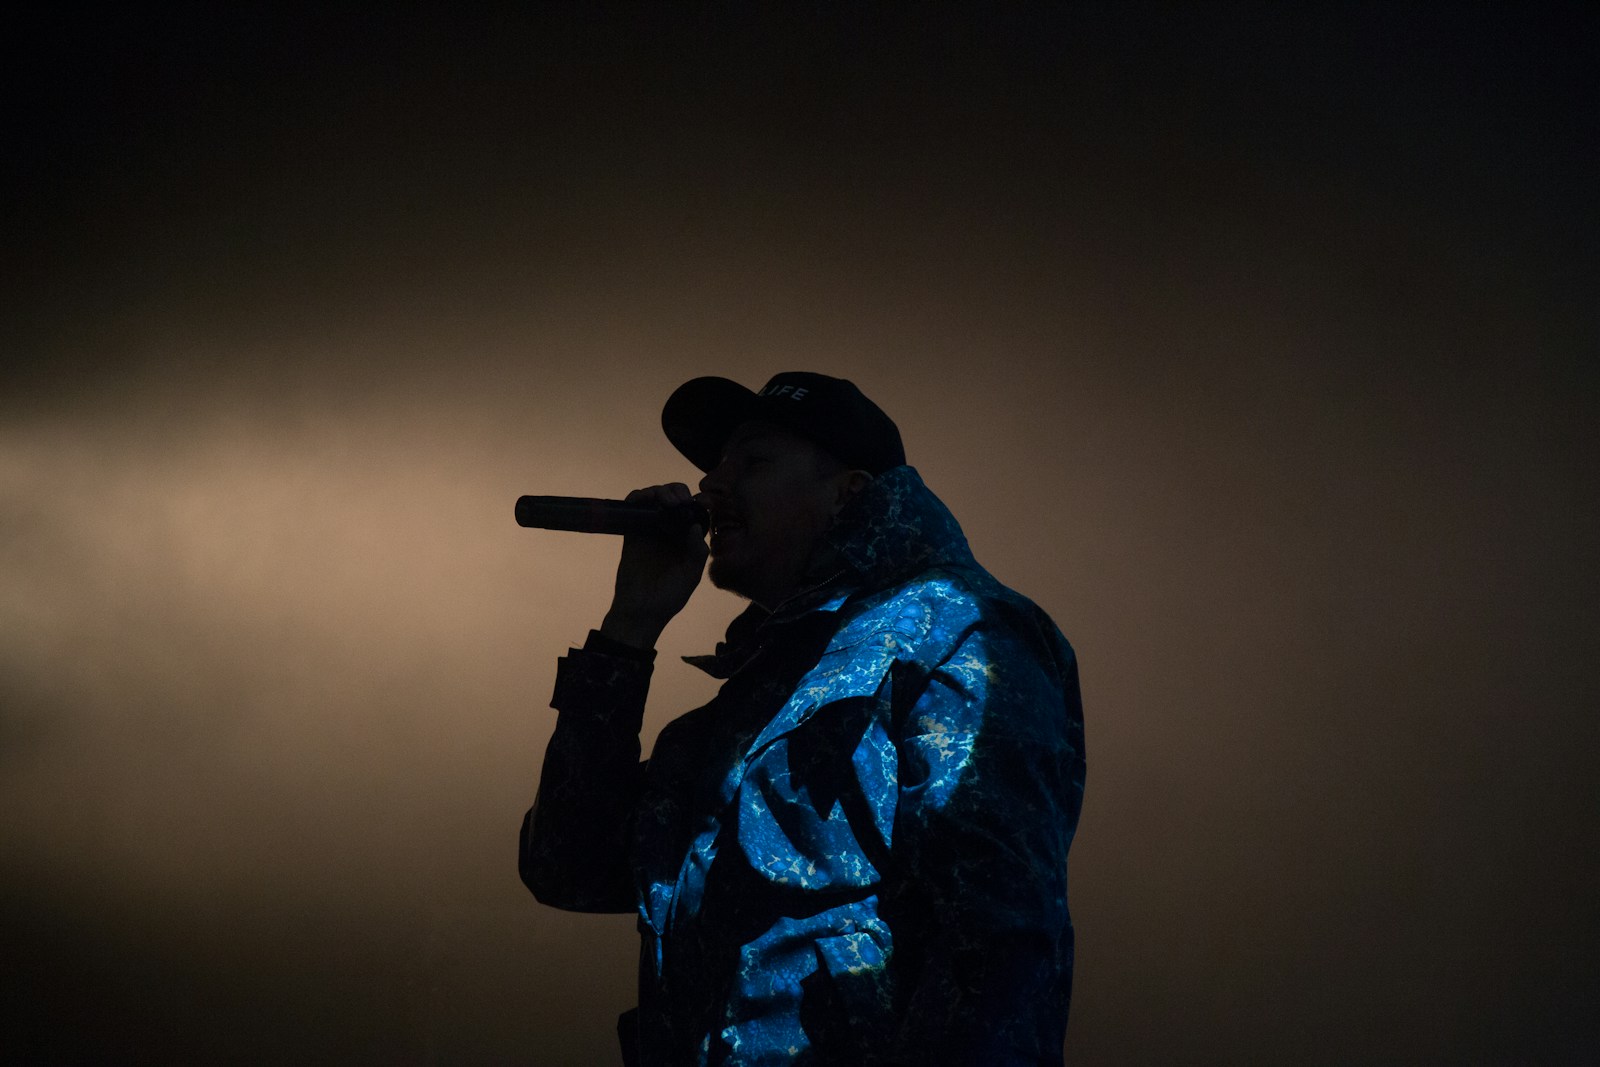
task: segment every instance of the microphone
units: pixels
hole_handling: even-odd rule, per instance
[[[517,524],[523,527],[576,532],[624,535],[639,534],[678,536],[697,523],[709,532],[709,511],[697,500],[664,507],[653,504],[590,498],[550,496],[522,496],[516,501],[515,516]]]

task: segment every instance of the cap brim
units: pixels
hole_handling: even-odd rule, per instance
[[[759,405],[757,394],[743,385],[722,377],[701,377],[690,380],[675,390],[664,404],[661,419],[663,431],[673,446],[703,472],[710,472],[718,463],[727,440],[740,424],[756,416]]]

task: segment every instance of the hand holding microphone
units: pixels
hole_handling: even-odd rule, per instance
[[[707,510],[683,482],[634,490],[622,502],[584,498],[524,496],[517,501],[516,516],[519,525],[538,528],[625,535],[612,604],[600,629],[603,635],[639,648],[652,648],[667,623],[681,611],[701,579],[709,552],[705,539],[710,524]]]

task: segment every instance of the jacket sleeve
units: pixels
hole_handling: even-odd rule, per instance
[[[559,661],[552,705],[558,712],[557,725],[546,750],[536,801],[523,820],[518,865],[522,880],[538,900],[553,907],[582,912],[628,912],[634,910],[635,898],[629,860],[629,828],[643,778],[639,735],[655,654],[626,648],[592,631],[584,650],[573,649]]]
[[[1076,665],[1070,646],[1048,620],[1037,626],[976,624],[936,668],[900,723],[897,744],[900,772],[894,842],[897,905],[916,918],[906,928],[920,933],[908,945],[896,934],[896,955],[905,947],[916,961],[907,973],[917,974],[891,1061],[908,1064],[1000,1067],[1061,1063],[1072,976],[1073,932],[1067,905],[1067,855],[1081,808],[1084,771],[1082,720]]]

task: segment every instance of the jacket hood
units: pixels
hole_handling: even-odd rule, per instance
[[[847,567],[858,589],[880,588],[935,566],[973,564],[973,558],[963,531],[947,506],[925,485],[915,468],[902,464],[877,477],[840,512],[812,566],[812,572],[829,569],[835,561]]]

